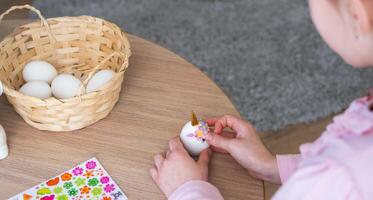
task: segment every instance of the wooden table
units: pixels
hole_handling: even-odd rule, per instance
[[[93,157],[98,159],[130,199],[166,199],[149,176],[149,169],[153,164],[153,155],[167,149],[169,139],[178,135],[181,128],[185,122],[189,120],[190,112],[195,111],[199,116],[210,117],[228,114],[239,115],[233,105],[220,89],[197,68],[175,54],[159,46],[135,36],[130,36],[133,54],[130,60],[129,69],[126,73],[122,91],[119,102],[108,117],[91,126],[78,131],[63,133],[56,133],[36,130],[25,123],[9,104],[3,95],[0,104],[0,122],[7,131],[10,153],[8,158],[0,161],[0,198],[4,199],[35,185]],[[230,157],[226,155],[213,154],[210,168],[210,181],[220,189],[225,199],[243,199],[248,200],[263,199],[263,183],[250,177],[247,172]],[[1,24],[0,32],[1,36],[10,31],[11,27],[25,23],[25,20],[8,20]]]

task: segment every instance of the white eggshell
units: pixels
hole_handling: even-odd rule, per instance
[[[198,125],[194,126],[192,126],[191,122],[186,123],[182,129],[180,135],[181,140],[187,150],[192,156],[196,156],[200,154],[200,152],[204,150],[205,149],[209,148],[209,144],[206,142],[205,137],[208,132],[208,128],[207,124],[203,121],[200,121]]]
[[[42,81],[46,82],[51,83],[55,76],[57,76],[57,72],[53,65],[52,65],[48,62],[36,60],[38,61],[32,61],[26,64],[23,70],[23,77],[26,82],[35,81]]]
[[[6,134],[4,129],[0,124],[0,160],[6,158],[8,156],[8,152],[7,139]]]
[[[78,79],[72,75],[68,74],[61,74],[56,77],[52,82],[51,86],[53,95],[57,98],[60,99],[66,99],[71,98],[80,94],[83,94],[85,90],[83,86],[82,92],[81,90],[82,82]]]
[[[100,88],[101,87],[111,80],[115,73],[114,71],[110,70],[100,70],[99,72],[95,73],[92,77],[88,82],[86,90],[87,92],[88,93],[96,91],[98,91]]]
[[[28,82],[23,85],[18,91],[26,95],[31,96],[42,99],[45,99],[51,97],[51,89],[48,83],[41,81],[31,81],[33,82]]]

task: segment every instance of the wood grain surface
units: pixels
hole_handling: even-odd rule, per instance
[[[4,199],[24,190],[75,166],[88,159],[95,156],[127,195],[131,199],[166,199],[149,176],[149,170],[153,163],[154,154],[167,150],[169,139],[178,135],[185,122],[189,120],[190,112],[195,111],[200,117],[210,117],[228,114],[239,115],[233,105],[220,89],[200,71],[194,66],[173,53],[152,43],[134,36],[130,36],[133,54],[130,60],[129,69],[126,73],[119,102],[108,117],[91,126],[78,131],[60,133],[56,133],[36,130],[25,123],[16,113],[3,96],[0,101],[0,122],[7,132],[10,151],[9,157],[0,161],[0,198]],[[230,157],[226,155],[213,154],[210,168],[210,181],[218,187],[226,199],[243,199],[248,200],[263,199],[263,182],[254,179]],[[9,20],[0,25],[1,37],[13,27],[26,21]]]

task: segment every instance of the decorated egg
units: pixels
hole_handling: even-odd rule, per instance
[[[191,156],[198,156],[202,151],[206,149],[210,146],[206,141],[206,136],[209,132],[209,128],[206,122],[202,121],[198,121],[194,113],[192,113],[192,120],[185,124],[181,131],[180,136],[182,142],[184,146]]]
[[[78,79],[72,75],[68,74],[61,74],[56,77],[52,82],[51,86],[53,95],[57,98],[60,99],[67,99],[84,93],[85,91],[84,87],[82,87],[82,82]]]
[[[53,65],[47,62],[38,60],[28,62],[25,66],[22,73],[23,77],[26,82],[35,81],[42,81],[46,82],[51,83],[54,78],[57,74],[57,72]]]
[[[51,93],[51,89],[48,83],[41,81],[31,81],[33,82],[28,82],[22,86],[18,91],[26,95],[31,96],[42,99],[45,99],[51,97],[52,91]]]
[[[89,93],[92,92],[97,91],[104,85],[112,79],[115,74],[116,73],[112,70],[100,70],[99,72],[95,73],[92,77],[88,82],[86,90],[88,94]]]

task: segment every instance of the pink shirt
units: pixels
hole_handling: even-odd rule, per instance
[[[314,143],[300,145],[300,155],[277,155],[277,162],[281,179],[283,185],[273,198],[275,200],[289,200],[316,199],[320,200],[327,199],[335,199],[364,200],[373,199],[373,112],[369,110],[373,102],[373,97],[369,96],[354,101],[350,106],[343,114],[336,116],[331,124],[327,126],[326,130]],[[221,195],[216,188],[207,182],[196,181],[186,183],[180,187],[170,196],[169,200],[178,200],[201,199],[209,200],[216,199],[223,199]]]

